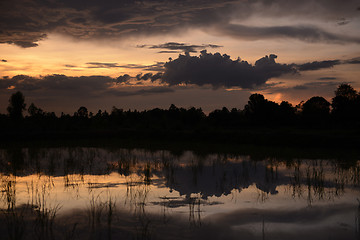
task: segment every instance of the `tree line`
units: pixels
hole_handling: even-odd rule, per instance
[[[358,126],[360,122],[360,95],[350,84],[340,84],[336,90],[331,102],[320,96],[315,96],[295,106],[285,100],[279,103],[268,100],[261,94],[256,93],[251,95],[248,102],[243,109],[234,108],[230,110],[225,107],[213,111],[206,115],[201,108],[192,107],[187,109],[177,107],[173,104],[167,109],[156,108],[142,111],[120,109],[114,106],[110,112],[99,110],[95,113],[89,112],[86,106],[81,106],[73,115],[61,113],[59,117],[53,112],[46,112],[32,103],[26,109],[25,98],[21,92],[17,92],[11,95],[7,110],[9,114],[0,114],[1,131],[10,133],[14,131],[31,133],[56,132],[97,131],[118,131],[131,129],[138,131],[154,130],[165,131],[202,131],[218,129],[239,129],[254,126],[276,127],[280,126],[331,127],[336,126],[341,127]],[[27,109],[27,115],[23,115]]]

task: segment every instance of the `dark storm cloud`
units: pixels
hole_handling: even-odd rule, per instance
[[[300,64],[281,64],[274,61],[278,57],[273,54],[264,57],[256,61],[254,65],[240,59],[232,60],[229,55],[217,53],[213,54],[203,50],[199,56],[192,56],[188,53],[184,54],[180,54],[178,58],[169,61],[164,64],[164,70],[159,73],[155,80],[161,79],[161,81],[170,85],[181,85],[181,84],[202,86],[203,85],[210,85],[215,88],[224,87],[239,87],[249,89],[257,88],[260,89],[278,88],[273,84],[268,84],[268,79],[279,77],[285,74],[300,74],[304,71],[317,70],[331,68],[337,65],[353,63],[351,64],[356,64],[360,63],[359,59],[355,58],[348,60],[331,60],[317,61]],[[314,86],[334,86],[340,83],[325,81],[323,80],[334,80],[337,78],[331,77],[324,77],[319,79],[323,81],[297,86],[293,89],[306,89],[311,87],[311,84]],[[152,74],[137,75],[137,80],[146,80],[154,78]]]
[[[189,54],[181,55],[177,58],[164,64],[165,70],[161,80],[171,85],[186,84],[193,84],[201,86],[208,84],[216,88],[219,87],[230,87],[253,88],[265,84],[270,78],[277,77],[287,73],[294,73],[297,71],[290,65],[276,63],[275,60],[277,56],[273,54],[264,57],[256,61],[255,65],[252,65],[245,61],[239,60],[241,59],[233,60],[226,54],[222,55],[219,53],[212,54],[205,51],[201,51],[201,56],[190,56]]]
[[[117,39],[150,35],[159,35],[175,33],[182,34],[188,29],[211,30],[215,34],[226,35],[246,39],[275,38],[294,38],[306,41],[315,41],[340,43],[349,42],[360,43],[359,38],[341,32],[336,33],[337,29],[332,29],[332,33],[321,28],[319,23],[333,21],[340,18],[356,20],[358,12],[353,10],[358,8],[358,0],[320,0],[316,1],[310,0],[297,1],[293,0],[274,0],[270,1],[264,0],[245,1],[237,0],[189,0],[177,1],[153,0],[145,1],[116,0],[96,1],[67,0],[61,1],[24,0],[0,1],[0,43],[14,44],[24,48],[37,46],[41,40],[46,38],[48,34],[53,33],[63,34],[78,39]],[[279,26],[270,22],[268,27],[237,25],[232,23],[259,16],[273,18],[295,18],[299,20],[312,20],[314,26]]]
[[[193,52],[198,52],[198,50],[202,50],[208,48],[219,48],[223,46],[212,44],[193,45],[189,44],[173,42],[167,42],[167,43],[155,45],[139,45],[136,47],[140,48],[159,49],[168,49],[158,52],[159,53],[169,53],[169,49],[171,53],[176,52],[190,52],[195,53]]]

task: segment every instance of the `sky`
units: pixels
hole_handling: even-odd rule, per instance
[[[275,102],[288,101],[294,105],[313,96],[322,96],[331,101],[338,84],[348,83],[360,91],[360,2],[356,0],[206,0],[145,0],[141,1],[127,0],[5,0],[0,2],[0,113],[5,113],[9,97],[18,90],[23,93],[28,106],[32,103],[46,111],[73,113],[81,106],[87,107],[89,111],[95,112],[99,109],[110,111],[113,106],[124,110],[166,108],[173,104],[179,107],[200,107],[206,112],[223,107],[243,109],[251,94],[258,93]]]

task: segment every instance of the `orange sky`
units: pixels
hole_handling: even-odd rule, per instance
[[[190,2],[186,1],[181,5],[171,2],[164,4],[160,1],[145,2],[141,5],[122,5],[123,1],[116,2],[107,1],[102,4],[77,5],[66,1],[61,5],[50,6],[42,5],[34,0],[28,0],[34,5],[24,6],[17,0],[11,5],[2,2],[3,18],[0,23],[4,30],[0,35],[0,86],[1,114],[6,112],[7,100],[12,93],[19,90],[31,101],[47,110],[74,112],[80,103],[86,105],[95,112],[97,108],[109,109],[114,105],[123,108],[140,108],[167,107],[172,103],[185,107],[196,106],[202,107],[207,111],[224,106],[242,108],[250,94],[256,92],[264,94],[268,99],[279,102],[285,99],[295,104],[314,95],[321,95],[330,99],[338,83],[347,82],[360,90],[359,74],[360,40],[360,13],[357,1],[304,1],[301,6],[295,1],[275,0],[271,4],[264,1],[214,1],[206,4],[195,1]],[[257,60],[272,54],[277,54],[276,63],[290,66],[323,61],[338,61],[335,65],[309,70],[300,70],[295,74],[286,72],[270,74],[250,89],[245,83],[221,85],[228,79],[204,79],[208,84],[199,84],[196,79],[171,79],[161,78],[157,81],[139,80],[134,77],[139,74],[164,72],[163,64],[171,58],[175,60],[190,48],[190,56],[199,56],[201,50],[205,49],[212,54],[217,52],[229,55],[234,62],[238,57],[254,66]],[[60,74],[70,78],[94,75],[116,79],[126,74],[134,78],[129,81],[105,84],[101,95],[97,87],[91,88],[90,82],[85,91],[82,87],[71,87],[71,82],[57,88],[51,83],[44,84],[44,76]],[[42,81],[26,80],[6,80],[5,77],[13,78],[18,75],[25,75]],[[214,74],[217,67],[209,66]],[[23,18],[15,18],[19,14],[23,14]],[[129,10],[126,14],[123,6]],[[247,76],[239,75],[239,79]]]

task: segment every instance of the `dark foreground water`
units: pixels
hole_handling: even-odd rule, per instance
[[[149,151],[141,149],[67,148],[15,148],[0,150],[0,239],[260,239],[360,239],[360,162],[356,158],[344,160],[340,159],[307,159],[292,157],[267,157],[253,159],[250,155],[232,154],[196,154],[190,151],[185,151],[174,153],[167,151]]]

